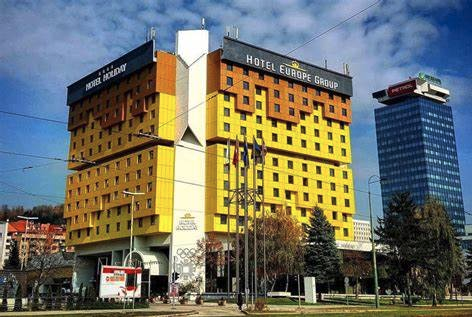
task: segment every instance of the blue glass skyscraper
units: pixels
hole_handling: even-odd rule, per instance
[[[433,77],[421,74],[419,78],[414,78],[373,93],[373,97],[385,106],[375,109],[375,115],[380,176],[383,180],[381,184],[383,207],[385,209],[391,196],[398,192],[410,192],[416,204],[423,204],[428,196],[436,197],[445,205],[457,234],[464,234],[465,219],[453,122],[451,107],[446,104],[449,96],[449,91],[441,86],[441,81]]]

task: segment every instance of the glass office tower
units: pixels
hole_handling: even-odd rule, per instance
[[[423,204],[428,196],[436,197],[442,201],[447,210],[458,235],[464,234],[465,219],[456,147],[451,107],[446,105],[449,95],[449,90],[442,88],[439,80],[425,75],[391,86],[386,89],[373,93],[373,97],[385,106],[375,109],[376,129],[380,175],[383,180],[381,184],[383,205],[384,211],[391,196],[398,192],[410,192],[416,204]]]

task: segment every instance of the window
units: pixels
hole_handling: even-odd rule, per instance
[[[224,108],[224,116],[229,117],[230,115],[230,109],[228,108]]]
[[[243,104],[249,105],[249,97],[247,96],[243,96]]]
[[[264,80],[264,74],[263,73],[259,73],[258,76],[258,77],[260,80]]]
[[[307,172],[308,168],[307,164],[306,163],[302,163],[302,171]]]
[[[272,165],[276,167],[278,166],[278,158],[273,158],[272,161]]]
[[[302,138],[301,142],[301,146],[302,148],[306,148],[306,140],[303,140]]]
[[[305,126],[301,126],[300,128],[301,132],[301,134],[306,134],[306,127]]]
[[[147,199],[147,207],[148,209],[152,208],[152,199]]]
[[[348,220],[348,215],[344,213],[342,214],[343,222],[347,222]]]
[[[247,131],[247,128],[243,126],[240,127],[240,132],[242,135],[246,135]]]
[[[343,116],[347,116],[347,109],[343,108],[342,109],[342,114]]]
[[[257,179],[263,179],[263,174],[262,170],[257,170]]]
[[[280,113],[280,105],[278,104],[274,104],[274,111]]]
[[[341,98],[341,102],[344,103],[346,103],[346,97],[342,96]]]
[[[138,227],[141,227],[139,228],[143,227],[143,220],[144,219],[140,218],[138,220]]]
[[[314,118],[314,123],[319,123],[319,117],[315,115]]]
[[[328,151],[331,155],[332,154],[334,153],[334,149],[333,146],[329,145],[328,147]]]
[[[243,89],[245,90],[249,90],[249,82],[245,81],[243,81]]]
[[[321,166],[316,166],[316,173],[320,175],[322,174]]]
[[[336,204],[337,206],[337,201],[336,197],[331,197],[331,204],[335,206]]]
[[[116,231],[119,232],[120,230],[121,224],[122,223],[118,222],[116,224]]]
[[[334,99],[334,97],[333,93],[329,93],[329,99],[332,100]]]
[[[293,161],[289,160],[287,162],[287,166],[289,169],[293,169]]]
[[[262,116],[258,116],[260,115],[256,116],[256,122],[257,124],[261,124],[262,122]]]
[[[262,139],[262,130],[256,130],[256,137]]]
[[[110,229],[110,225],[108,223],[106,226],[106,233],[109,233]]]
[[[307,87],[306,86],[302,86],[302,88],[301,86],[302,92],[307,92]]]
[[[290,93],[288,95],[288,99],[290,102],[294,102],[294,95]]]
[[[155,225],[156,221],[155,223],[155,215],[152,215],[150,219],[150,225]]]
[[[278,140],[278,135],[276,133],[272,133],[272,140],[273,142],[277,142]]]
[[[346,238],[349,234],[349,232],[348,228],[343,228],[343,234]]]
[[[292,137],[291,136],[287,136],[287,143],[288,145],[292,145]]]
[[[332,114],[333,113],[335,112],[335,108],[334,105],[329,105],[329,110]]]
[[[224,94],[224,101],[230,101],[230,95],[228,94]]]
[[[332,213],[332,218],[333,220],[337,220],[337,213],[338,212],[334,211]]]
[[[100,227],[98,225],[96,228],[96,235],[99,235],[100,231]]]
[[[329,171],[329,173],[331,177],[335,177],[335,170],[332,168],[330,168]]]
[[[302,102],[304,106],[308,106],[308,99],[307,98],[303,98],[302,101]]]
[[[322,195],[318,195],[317,198],[318,203],[322,204],[323,202],[323,196]]]
[[[279,78],[278,77],[274,77],[273,79],[273,83],[275,84],[279,84]]]
[[[344,193],[349,193],[349,186],[347,185],[343,185],[344,191]]]
[[[333,139],[333,135],[332,132],[328,132],[327,134],[328,140],[332,140]]]
[[[256,109],[257,109],[261,110],[262,108],[262,102],[260,101],[256,101]]]
[[[308,178],[303,178],[303,186],[309,186],[308,183]]]
[[[330,186],[331,191],[335,191],[336,189],[336,184],[332,182],[331,181]]]
[[[274,188],[273,191],[273,196],[275,197],[279,197],[279,189],[278,188]]]
[[[293,88],[294,86],[293,82],[289,81],[288,82],[288,86],[289,88]]]
[[[341,154],[342,156],[346,156],[346,154],[347,156],[346,149],[342,148],[341,150]]]
[[[292,215],[292,208],[289,206],[287,206],[286,209],[286,214],[288,215]]]
[[[315,145],[315,149],[316,151],[320,151],[320,143],[316,142]]]
[[[319,137],[320,133],[318,129],[315,129],[314,132],[315,137]]]
[[[317,187],[318,189],[322,189],[322,181],[321,180],[317,180]]]
[[[231,77],[227,77],[226,80],[227,86],[232,86],[233,84],[233,78]]]
[[[293,107],[289,107],[289,114],[290,116],[294,116],[295,114],[295,109]]]
[[[343,177],[344,179],[348,179],[348,172],[347,171],[343,171]]]
[[[230,124],[225,122],[224,125],[224,131],[229,132],[230,132]]]
[[[227,224],[227,215],[220,215],[220,224]]]
[[[327,125],[328,127],[332,127],[332,121],[328,119],[327,121]]]
[[[300,114],[300,120],[305,120],[306,115],[304,114],[306,113],[302,112]]]
[[[279,180],[279,174],[277,173],[273,173],[273,180],[274,182],[278,182]]]
[[[293,184],[294,183],[294,179],[293,175],[288,175],[288,182],[289,184]]]
[[[349,199],[345,199],[345,207],[350,207],[350,200]]]
[[[277,121],[273,119],[272,119],[271,123],[272,127],[277,127]]]
[[[241,114],[240,112],[240,120],[246,121],[246,113],[242,112]]]
[[[279,90],[274,90],[274,97],[276,98],[280,98],[280,94]]]
[[[256,88],[256,95],[261,95],[261,88]]]
[[[301,217],[306,217],[306,208],[301,208],[301,212],[299,213],[301,213]]]
[[[340,139],[341,143],[345,143],[346,141],[346,137],[344,135],[340,135]]]
[[[287,190],[285,192],[285,199],[290,200],[291,200],[291,192]]]
[[[233,71],[233,65],[231,64],[227,64],[226,67],[227,70],[229,71]]]

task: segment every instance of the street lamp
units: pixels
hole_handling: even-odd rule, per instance
[[[128,266],[131,261],[132,253],[134,249],[133,242],[133,232],[134,212],[134,197],[139,195],[143,195],[146,193],[139,192],[135,192],[123,191],[122,193],[126,195],[127,196],[131,196],[132,200],[130,209],[131,213],[130,228],[130,250],[127,256],[128,257]],[[135,290],[134,289],[133,293],[133,297],[132,308],[134,312],[134,304]],[[126,297],[125,295],[124,307],[122,308],[125,308],[126,301]],[[136,272],[135,274],[134,283],[136,283]],[[126,266],[126,257],[124,265]]]
[[[123,191],[122,193],[126,195],[127,196],[131,196],[132,200],[131,201],[131,205],[130,209],[131,213],[130,236],[130,250],[128,256],[127,254],[128,260],[128,264],[131,260],[131,254],[134,249],[133,244],[133,232],[134,212],[134,197],[139,195],[143,195],[146,193],[139,192],[135,192]],[[127,263],[125,258],[125,262],[124,265],[126,266]]]
[[[370,222],[371,232],[372,254],[372,259],[374,274],[375,299],[375,307],[379,309],[379,299],[378,280],[378,276],[376,258],[376,253],[374,235],[374,231],[372,211],[371,196],[371,194],[370,185],[377,182],[381,182],[383,179],[376,175],[372,175],[368,180],[368,188],[369,210]]]
[[[24,238],[25,242],[23,244],[23,238],[21,239],[22,241],[22,251],[21,268],[20,266],[21,272],[26,265],[27,259],[26,254],[27,252],[26,247],[26,243],[28,228],[28,222],[31,220],[36,220],[39,218],[37,217],[31,217],[21,216],[17,216],[18,218],[26,220],[25,231]]]

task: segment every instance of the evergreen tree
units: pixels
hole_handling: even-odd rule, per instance
[[[313,211],[313,215],[310,219],[310,224],[307,229],[305,260],[305,266],[306,276],[314,276],[317,281],[324,283],[328,282],[340,274],[340,257],[336,246],[334,228],[328,221],[321,208],[315,207]]]
[[[418,240],[418,234],[420,231],[420,222],[418,210],[409,193],[398,193],[391,197],[384,214],[384,218],[378,220],[379,224],[376,232],[379,237],[378,243],[386,246],[384,252],[387,257],[388,263],[388,273],[396,287],[403,290],[407,295],[407,303],[411,306],[412,281],[415,276],[415,269],[418,263],[418,250],[421,246]]]
[[[461,251],[452,225],[444,206],[439,200],[432,198],[428,198],[425,204],[421,209],[421,230],[419,235],[421,248],[419,250],[419,264],[423,285],[432,300],[432,305],[436,307],[438,300],[444,299],[446,286],[450,285],[455,274],[459,272],[463,266],[463,260]]]
[[[18,285],[15,296],[14,311],[22,311],[22,288],[21,284],[18,284]]]
[[[12,269],[16,269],[19,268],[20,264],[19,253],[18,242],[12,239],[11,241],[11,245],[9,257],[7,266]]]

